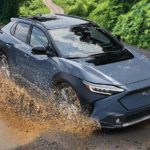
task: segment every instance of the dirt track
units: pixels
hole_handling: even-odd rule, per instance
[[[64,12],[63,8],[62,8],[59,6],[55,4],[54,4],[52,0],[43,0],[44,2],[51,11],[53,13],[64,14]]]
[[[18,148],[17,150],[32,150],[36,149],[41,150],[63,150],[61,149],[68,150],[149,150],[150,148],[150,121],[145,122],[145,123],[132,127],[116,131],[102,132],[101,131],[94,134],[91,137],[83,139],[73,135],[61,133],[54,136],[53,136],[49,133],[46,134],[36,140],[35,142],[23,147]]]

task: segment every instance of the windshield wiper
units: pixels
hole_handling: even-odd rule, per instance
[[[111,55],[118,54],[122,53],[125,49],[122,50],[110,51],[99,53],[97,53],[89,55],[85,56],[87,55],[80,56],[66,57],[66,59],[75,59],[88,58],[93,58],[102,57],[107,55]]]
[[[98,53],[90,55],[84,56],[76,56],[70,57],[66,57],[66,59],[75,59],[88,58],[94,58],[107,55],[110,54],[117,53],[114,51],[109,51],[111,52]]]
[[[116,51],[110,51],[102,53],[93,54],[88,56],[89,57],[94,57],[95,58],[96,57],[108,55],[117,54],[121,53],[123,50],[118,50]]]
[[[72,57],[66,57],[66,59],[79,59],[87,57],[85,56],[76,56]]]

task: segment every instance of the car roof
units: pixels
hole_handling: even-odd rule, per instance
[[[54,29],[65,28],[78,25],[83,24],[89,23],[89,21],[85,19],[74,16],[65,15],[59,14],[51,14],[43,15],[42,14],[38,15],[29,17],[25,17],[15,18],[16,19],[20,19],[24,21],[40,24],[47,28],[49,30]]]

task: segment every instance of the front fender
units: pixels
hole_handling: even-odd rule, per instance
[[[67,73],[61,72],[63,73],[59,73],[54,76],[53,81],[53,85],[58,85],[63,82],[68,82],[66,83],[70,84],[77,94],[81,102],[81,104],[92,104],[97,100],[103,99],[107,97],[107,96],[99,94],[94,93],[90,91],[90,90],[86,88],[84,84],[83,84],[81,79],[72,75],[71,75]]]

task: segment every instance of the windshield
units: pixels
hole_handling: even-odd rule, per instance
[[[87,57],[91,55],[98,54],[100,54],[111,51],[115,51],[122,50],[122,48],[121,44],[120,44],[109,35],[102,30],[97,26],[90,24],[83,24],[85,25],[80,25],[70,28],[59,29],[51,30],[49,31],[55,43],[62,56],[67,57],[65,58],[76,57]]]

